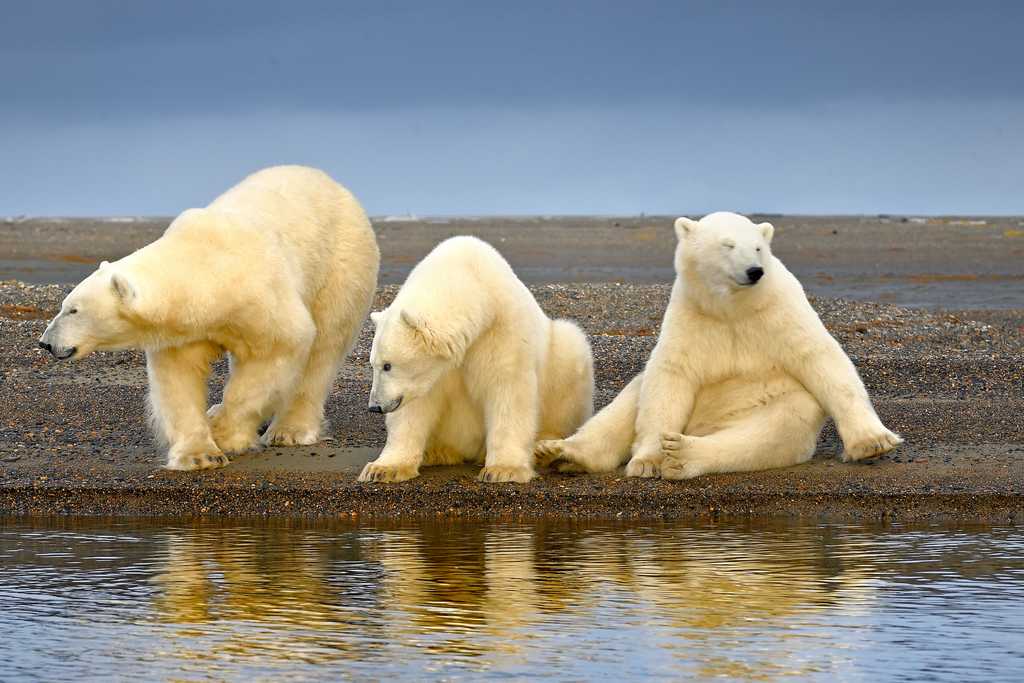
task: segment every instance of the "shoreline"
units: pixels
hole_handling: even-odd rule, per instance
[[[145,372],[141,353],[96,354],[75,364],[54,363],[32,345],[45,319],[5,320],[0,328],[5,383],[0,412],[9,416],[0,426],[0,514],[343,516],[490,516],[656,519],[781,516],[814,516],[848,520],[948,520],[1014,524],[1024,513],[1024,387],[1023,342],[1017,328],[1024,315],[995,312],[987,322],[885,305],[815,298],[814,305],[861,370],[882,420],[908,440],[904,447],[867,463],[845,464],[835,458],[842,448],[832,426],[825,427],[813,462],[786,469],[702,477],[685,482],[626,479],[623,474],[567,475],[546,472],[528,485],[486,485],[476,482],[473,466],[425,468],[419,478],[396,485],[356,483],[355,476],[384,443],[383,420],[364,410],[370,377],[365,365],[372,331],[365,325],[353,355],[343,367],[327,405],[330,441],[307,447],[272,448],[236,456],[229,467],[190,474],[160,469],[161,456],[145,428]],[[669,294],[667,285],[533,285],[532,291],[550,315],[574,312],[591,337],[597,370],[596,406],[603,405],[640,370],[656,338],[659,315]],[[24,308],[54,306],[66,288],[1,284],[0,306],[16,298]],[[222,361],[213,376],[211,400],[215,400],[225,377]],[[387,286],[378,293],[378,309],[392,297],[397,287]]]
[[[836,297],[810,288],[812,304],[858,367],[884,423],[906,439],[906,445],[869,463],[843,464],[834,458],[842,448],[831,424],[823,432],[812,462],[783,470],[707,476],[681,483],[626,479],[623,474],[567,475],[546,472],[531,484],[486,485],[476,482],[474,466],[426,468],[418,479],[395,485],[356,483],[356,474],[384,443],[383,419],[365,411],[370,379],[366,361],[373,327],[367,321],[351,356],[343,365],[326,406],[330,440],[310,447],[270,449],[237,456],[229,467],[195,474],[161,470],[162,456],[146,430],[144,361],[141,353],[95,354],[74,364],[53,362],[34,343],[71,284],[25,284],[0,273],[0,515],[34,515],[370,517],[482,517],[647,519],[789,517],[900,521],[944,520],[996,524],[1017,523],[1024,512],[1024,287],[1008,280],[984,280],[1016,272],[1024,240],[1003,239],[998,227],[939,226],[912,245],[921,249],[903,258],[863,246],[881,227],[863,226],[867,238],[822,218],[793,227],[777,219],[779,251],[787,264],[871,274],[937,269],[953,257],[961,271],[986,263],[978,278],[949,277],[921,284],[931,294],[949,292],[944,311]],[[595,408],[603,406],[642,368],[655,341],[671,285],[633,275],[648,267],[664,268],[671,227],[618,227],[605,220],[565,227],[552,221],[482,224],[479,230],[522,268],[543,277],[527,284],[548,316],[573,318],[586,330],[594,350],[596,374]],[[414,262],[415,251],[428,249],[447,227],[410,230],[407,223],[377,225],[384,253]],[[23,246],[70,254],[69,244],[93,244],[89,227],[70,223],[34,246],[29,234]],[[210,402],[216,401],[224,383],[225,362],[219,362],[212,377]],[[387,283],[378,288],[375,311],[389,303],[398,287]],[[993,286],[1001,287],[1000,305],[981,307]],[[594,272],[576,268],[580,262],[612,265]],[[834,252],[837,229],[850,250]],[[910,233],[891,237],[893,248]],[[871,287],[853,292],[868,299]]]

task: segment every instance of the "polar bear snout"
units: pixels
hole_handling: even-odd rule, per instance
[[[375,413],[384,414],[392,412],[398,408],[402,402],[404,396],[399,396],[399,397],[385,404],[376,403],[372,398],[368,406],[368,410]]]
[[[72,357],[77,351],[77,347],[70,347],[70,348],[55,346],[42,340],[38,341],[38,346],[48,352],[57,359],[60,360],[66,359]]]
[[[745,273],[751,285],[755,284],[763,277],[764,273],[764,269],[759,266],[755,266],[747,269]]]

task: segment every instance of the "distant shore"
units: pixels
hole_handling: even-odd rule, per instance
[[[957,309],[1024,308],[1024,217],[972,217],[858,216],[819,217],[770,215],[762,218],[776,222],[775,250],[811,294],[920,307]],[[528,283],[609,282],[671,283],[672,216],[422,218],[402,216],[374,218],[382,253],[381,284],[399,284],[412,267],[440,240],[456,234],[474,234],[495,244],[505,255]],[[110,218],[11,218],[0,221],[0,280],[15,279],[37,284],[78,282],[102,260],[114,260],[158,238],[171,218],[114,217]]]

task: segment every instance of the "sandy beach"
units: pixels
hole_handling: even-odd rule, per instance
[[[96,354],[76,364],[58,363],[35,347],[35,341],[71,286],[103,259],[113,260],[158,237],[167,220],[9,220],[0,224],[0,514],[433,515],[570,516],[664,518],[731,515],[797,515],[904,520],[951,519],[985,522],[1013,522],[1024,513],[1024,294],[1024,228],[1018,218],[776,217],[775,251],[803,281],[824,321],[858,365],[883,420],[908,440],[903,449],[866,464],[842,464],[835,457],[841,448],[832,427],[826,427],[813,463],[762,473],[706,476],[682,483],[626,479],[621,472],[596,476],[544,475],[528,485],[493,486],[476,483],[472,467],[426,469],[419,479],[397,485],[362,485],[354,477],[384,442],[383,419],[367,412],[369,325],[364,326],[358,347],[339,375],[327,407],[330,440],[312,447],[272,449],[241,455],[223,470],[192,473],[166,472],[145,425],[145,369],[140,353]],[[672,222],[664,217],[413,220],[401,217],[374,221],[382,249],[383,275],[376,306],[387,305],[407,270],[439,240],[454,234],[478,234],[503,251],[550,315],[576,318],[593,340],[600,407],[641,368],[655,340],[671,283]],[[220,393],[225,369],[221,363],[214,377],[211,401]]]

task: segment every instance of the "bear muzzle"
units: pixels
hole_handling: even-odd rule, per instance
[[[40,340],[38,346],[53,355],[55,359],[62,360],[72,357],[77,352],[77,347],[64,348],[60,347],[56,347],[44,341]]]
[[[389,413],[397,409],[400,405],[402,403],[403,397],[401,396],[396,399],[385,404],[381,404],[371,401],[367,409],[371,412],[382,414]]]

